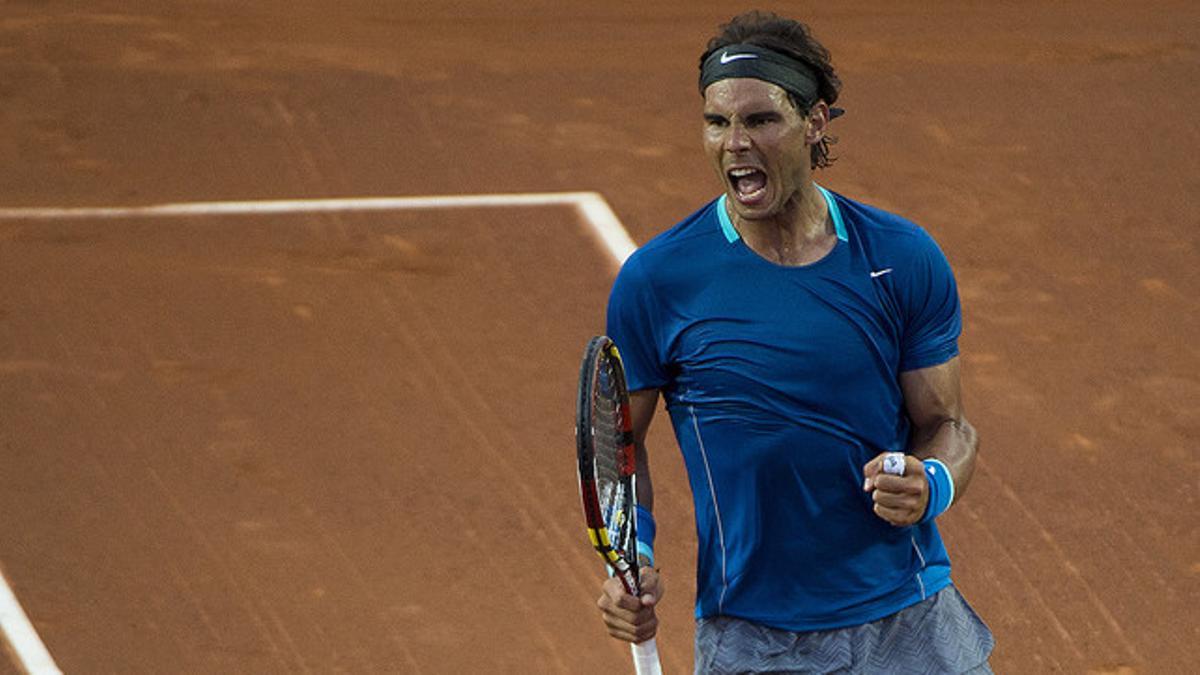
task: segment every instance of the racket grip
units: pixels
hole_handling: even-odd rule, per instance
[[[655,637],[641,643],[631,644],[634,664],[637,675],[661,675],[662,671],[659,659],[656,641]]]

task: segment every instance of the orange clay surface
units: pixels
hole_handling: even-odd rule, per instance
[[[573,467],[572,421],[578,360],[586,338],[600,331],[614,264],[571,208],[535,207],[155,218],[0,219],[0,566],[49,651],[66,672],[602,673],[629,668],[628,648],[606,637],[594,605],[603,573],[584,536]],[[997,673],[1186,673],[1200,660],[1200,459],[1200,215],[1200,10],[1194,2],[926,3],[921,2],[787,3],[831,47],[845,83],[836,165],[819,176],[825,186],[914,218],[937,237],[957,271],[967,321],[962,343],[967,412],[982,434],[980,462],[970,493],[941,520],[960,587],[997,634]],[[713,29],[740,8],[725,2],[413,2],[22,0],[0,3],[0,207],[134,206],[167,202],[591,190],[602,193],[639,243],[714,197],[719,187],[700,151],[696,57]],[[688,490],[664,415],[651,435],[665,595],[659,643],[668,673],[691,671],[694,533]],[[16,671],[16,661],[0,650],[0,672]]]

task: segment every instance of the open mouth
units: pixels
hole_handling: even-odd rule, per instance
[[[747,167],[733,168],[727,172],[727,177],[739,202],[746,203],[757,202],[765,196],[767,185],[767,177],[765,173],[758,169]]]

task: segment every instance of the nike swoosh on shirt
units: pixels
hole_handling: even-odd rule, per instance
[[[893,268],[886,268],[881,270],[875,271],[871,271],[870,274],[871,278],[876,278],[884,275],[889,273],[893,271]]]
[[[752,59],[757,58],[757,54],[746,53],[730,55],[728,52],[724,52],[720,58],[720,64],[726,64],[733,61],[741,59]]]

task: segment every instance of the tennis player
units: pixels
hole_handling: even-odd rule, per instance
[[[698,537],[696,671],[700,673],[789,672],[904,673],[988,673],[992,634],[952,584],[950,563],[936,520],[966,493],[979,441],[963,412],[959,372],[960,305],[952,269],[933,239],[913,222],[822,188],[813,173],[830,164],[830,124],[841,85],[826,50],[801,23],[769,14],[747,13],[721,27],[700,59],[704,147],[723,186],[723,194],[637,251],[623,266],[609,298],[608,331],[626,359],[638,452],[645,460],[645,435],[662,395],[689,473]],[[639,474],[639,529],[645,596],[631,597],[614,578],[605,583],[598,603],[611,636],[637,642],[655,635],[662,581],[653,568],[652,488],[648,469]]]

